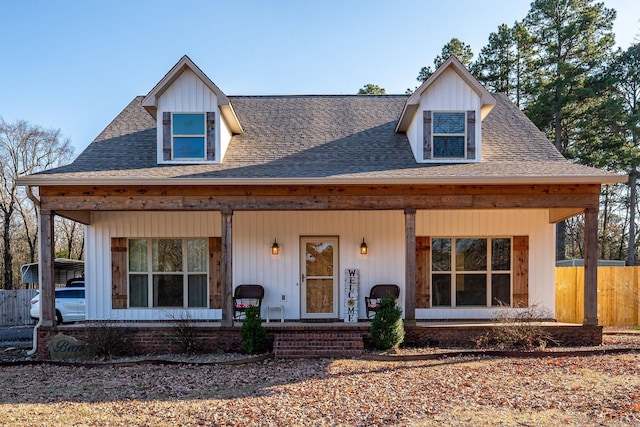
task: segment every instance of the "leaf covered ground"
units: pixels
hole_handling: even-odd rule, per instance
[[[45,364],[0,367],[0,426],[173,426],[177,425],[214,426],[471,426],[640,425],[640,352],[626,354],[530,358],[496,358],[469,356],[417,361],[381,361],[358,359],[277,360],[271,359],[239,365],[166,365],[132,364],[125,366],[80,367]],[[640,347],[640,335],[609,336],[607,345]]]
[[[0,406],[0,425],[91,426],[170,426],[179,425],[246,426],[426,425],[640,425],[640,354],[634,353],[620,355],[527,359],[500,359],[465,357],[430,361],[392,362],[341,359],[297,360],[272,360],[237,366],[146,365],[96,368],[37,365],[0,368],[0,381],[4,385]]]

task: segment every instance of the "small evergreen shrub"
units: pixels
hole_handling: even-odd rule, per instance
[[[250,307],[245,310],[245,318],[241,327],[240,334],[241,332],[241,345],[244,352],[251,354],[262,351],[264,348],[266,340],[266,331],[262,324],[262,320],[260,316],[260,312],[258,307]]]
[[[404,326],[401,318],[402,310],[396,304],[396,299],[391,295],[385,295],[379,302],[376,312],[371,324],[371,336],[377,349],[384,350],[395,349],[401,344],[404,339]]]

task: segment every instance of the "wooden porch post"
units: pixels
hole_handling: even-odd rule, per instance
[[[220,274],[220,281],[222,285],[222,326],[233,326],[234,309],[232,299],[232,290],[233,286],[232,281],[232,219],[233,211],[229,210],[223,210],[221,214],[222,225],[221,230],[221,251]]]
[[[405,276],[405,325],[415,325],[416,291],[416,209],[405,209]]]
[[[54,294],[55,290],[54,261],[54,213],[50,210],[39,209],[39,224],[40,232],[38,241],[39,245],[39,286],[41,315],[39,325],[43,327],[53,327],[55,324],[55,303]]]
[[[588,207],[585,213],[585,245],[584,300],[584,316],[583,325],[598,325],[597,308],[597,293],[598,289],[597,282],[598,265],[597,267],[598,251],[598,206],[596,203],[595,207]]]

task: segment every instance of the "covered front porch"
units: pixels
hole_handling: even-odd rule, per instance
[[[592,184],[502,185],[338,185],[327,186],[198,186],[192,185],[117,187],[41,187],[39,208],[42,315],[39,329],[55,331],[53,301],[53,217],[59,215],[87,224],[87,261],[86,266],[88,321],[117,321],[131,324],[176,318],[186,311],[192,319],[219,322],[221,330],[234,331],[233,288],[244,283],[260,283],[266,288],[265,306],[285,305],[285,319],[296,321],[312,317],[304,306],[304,238],[335,238],[340,254],[336,264],[338,272],[334,279],[335,312],[323,320],[345,319],[343,285],[345,269],[355,268],[361,271],[360,305],[371,286],[377,283],[397,283],[401,288],[399,302],[407,328],[419,327],[416,331],[439,330],[428,324],[418,327],[419,321],[486,319],[493,317],[490,298],[485,307],[434,306],[429,252],[419,245],[435,236],[480,236],[527,236],[526,250],[513,247],[509,291],[510,305],[543,303],[553,306],[553,223],[582,212],[586,215],[585,313],[584,326],[597,326],[597,273],[596,264],[598,199],[600,186]],[[131,273],[128,269],[129,240],[157,238],[186,239],[208,238],[208,285],[205,291],[206,307],[157,307],[152,295],[154,282],[149,282],[149,298],[140,306],[132,305]],[[364,236],[370,252],[364,256],[359,249]],[[270,252],[275,238],[281,251],[278,256]],[[366,328],[366,323],[357,323],[352,328]],[[362,306],[357,318],[365,320]],[[278,325],[269,325],[270,330],[277,330]],[[422,336],[417,331],[407,336]],[[431,342],[426,338],[414,342]],[[283,327],[292,328],[291,321]]]

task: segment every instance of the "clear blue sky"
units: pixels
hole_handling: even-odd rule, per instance
[[[378,84],[391,93],[400,93],[417,85],[416,78],[421,67],[432,63],[444,44],[455,36],[470,45],[476,55],[501,23],[511,24],[524,18],[529,8],[530,0],[468,0],[446,1],[424,0],[344,0],[300,1],[136,0],[0,0],[0,117],[10,122],[20,118],[50,128],[59,128],[75,147],[78,155],[135,95],[145,95],[185,53],[228,95],[267,94],[354,94],[366,83]],[[619,11],[614,28],[617,46],[627,49],[640,32],[640,0],[604,0],[605,5]]]

